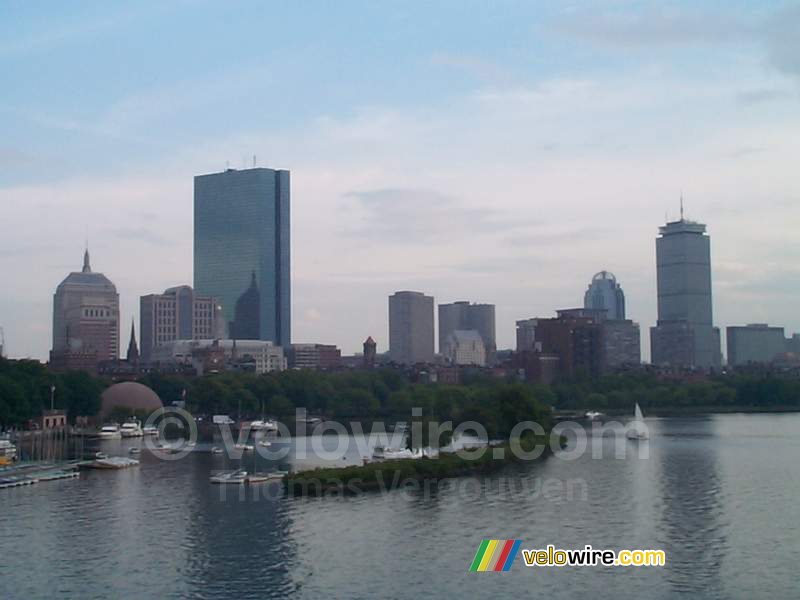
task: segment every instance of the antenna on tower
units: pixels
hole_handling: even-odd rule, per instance
[[[253,168],[256,168],[256,156],[254,153],[253,158]]]
[[[680,199],[680,219],[682,222],[684,218],[683,195],[681,190]]]

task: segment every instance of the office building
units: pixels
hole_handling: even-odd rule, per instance
[[[626,318],[625,313],[625,297],[623,292],[614,275],[607,271],[601,271],[594,275],[584,297],[584,307],[587,309],[602,310],[606,311],[605,318],[611,320],[623,320]]]
[[[787,345],[783,327],[771,327],[766,324],[749,324],[745,326],[730,326],[726,328],[727,352],[727,364],[733,366],[737,366],[755,363],[770,363],[779,355],[785,353]]]
[[[375,367],[377,354],[377,344],[370,335],[363,344],[362,366],[366,369],[371,369]]]
[[[486,350],[483,342],[483,338],[477,330],[455,330],[448,335],[443,344],[441,349],[441,353],[447,362],[451,364],[458,365],[486,366]]]
[[[651,328],[651,348],[652,362],[657,365],[674,367],[711,369],[719,367],[721,362],[719,330],[713,326],[710,254],[710,240],[704,224],[685,220],[682,213],[679,221],[670,222],[659,228],[660,235],[656,241],[658,305],[658,321],[656,327]]]
[[[466,331],[473,330],[477,331],[481,338],[486,352],[486,364],[494,364],[496,352],[495,306],[491,304],[471,304],[466,301],[459,301],[448,304],[439,304],[438,310],[439,352],[444,354],[444,346],[451,334],[456,331]]]
[[[330,370],[339,368],[341,365],[341,352],[339,348],[334,345],[306,343],[308,344],[291,344],[287,353],[288,364],[289,368],[298,369],[323,370]]]
[[[389,297],[389,357],[393,362],[401,364],[430,363],[434,358],[434,299],[420,292],[408,291],[399,291]]]
[[[230,324],[231,336],[238,333],[240,338],[268,340],[282,346],[288,346],[291,338],[290,253],[290,179],[288,171],[263,168],[242,170],[229,169],[224,172],[198,176],[194,180],[194,286],[197,294],[216,298],[222,307],[225,321]]]
[[[99,362],[117,360],[119,356],[119,297],[115,285],[101,273],[92,272],[88,248],[84,254],[83,266],[81,272],[72,272],[58,285],[53,300],[53,332],[50,362],[52,368],[58,370],[84,370],[95,373]]]
[[[163,294],[152,294],[140,297],[140,316],[141,360],[146,363],[150,361],[153,350],[156,346],[177,340],[213,339],[226,337],[224,320],[221,308],[213,297],[199,295],[190,286],[185,285],[168,288]]]
[[[603,333],[602,324],[590,317],[573,315],[574,309],[559,311],[558,318],[538,318],[517,321],[517,352],[527,364],[531,363],[531,356],[540,355],[547,358],[550,370],[557,365],[558,375],[569,379],[578,376],[598,376],[603,369]]]

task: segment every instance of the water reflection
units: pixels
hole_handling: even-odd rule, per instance
[[[712,416],[687,420],[676,419],[673,423],[669,444],[662,447],[656,458],[660,469],[660,490],[662,506],[658,531],[660,541],[667,556],[667,579],[675,592],[707,593],[711,590],[721,590],[720,569],[725,557],[727,541],[723,519],[723,493],[718,461],[717,445],[702,442],[702,438],[714,436],[714,421]]]

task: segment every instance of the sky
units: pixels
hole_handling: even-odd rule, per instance
[[[722,327],[762,321],[799,332],[800,250],[796,237],[800,224],[800,5],[786,2],[477,2],[468,0],[423,2],[36,2],[0,1],[0,318],[8,356],[46,359],[52,336],[52,293],[68,272],[80,269],[87,238],[94,268],[111,278],[120,293],[123,349],[141,296],[192,281],[192,176],[253,164],[292,171],[292,341],[338,344],[346,354],[358,351],[369,334],[384,352],[388,344],[388,295],[399,289],[421,290],[443,303],[459,300],[496,303],[498,348],[514,347],[516,319],[553,316],[556,308],[580,306],[593,273],[611,270],[625,291],[628,316],[641,324],[644,358],[649,357],[649,329],[656,321],[655,237],[665,218],[676,219],[682,193],[687,217],[706,223],[711,237],[715,325]]]

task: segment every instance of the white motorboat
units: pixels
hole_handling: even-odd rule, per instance
[[[605,415],[604,414],[604,413],[597,411],[590,410],[585,413],[585,418],[589,419],[590,420],[596,420]]]
[[[157,436],[158,434],[158,429],[159,428],[154,425],[145,425],[142,430],[144,436]]]
[[[627,439],[632,440],[645,440],[649,439],[649,434],[647,426],[644,423],[644,419],[643,414],[637,402],[635,405],[635,409],[634,420],[629,423],[626,435]]]
[[[255,447],[253,445],[247,444],[238,443],[234,445],[235,450],[240,450],[246,452],[254,451]]]
[[[220,484],[244,484],[247,480],[248,473],[244,470],[232,471],[222,472],[212,476],[209,479],[211,483]]]
[[[144,434],[140,421],[134,418],[127,420],[121,427],[120,430],[121,437],[126,438],[142,437]]]
[[[273,421],[268,419],[265,420],[255,420],[250,423],[250,431],[277,432],[278,428],[277,423]]]
[[[215,446],[211,448],[211,453],[217,455],[223,454],[224,452],[223,448],[216,446]]]
[[[101,439],[107,440],[112,439],[121,439],[121,434],[119,426],[115,423],[116,424],[107,424],[102,427],[96,435]]]
[[[268,448],[273,444],[269,441],[265,440],[261,440],[257,442],[258,447]]]

